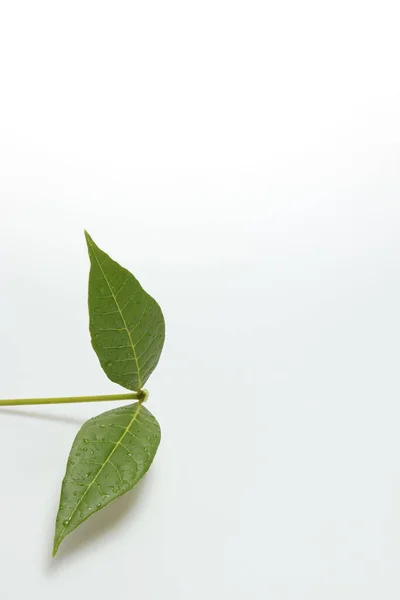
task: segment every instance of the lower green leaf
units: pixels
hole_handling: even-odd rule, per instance
[[[57,553],[59,546],[66,536],[93,514],[128,491],[140,480],[150,467],[158,447],[161,434],[159,425],[156,419],[141,403],[136,403],[108,411],[87,421],[79,431],[72,446],[62,486],[60,504],[56,522],[53,556]]]

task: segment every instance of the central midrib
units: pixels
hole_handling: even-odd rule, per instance
[[[128,336],[136,366],[137,370],[138,378],[138,391],[141,391],[142,384],[139,364],[134,343],[133,342],[132,337],[117,299],[113,291],[106,275],[98,258],[96,254],[95,249],[91,243],[92,247],[93,254],[104,278],[106,282],[110,292],[113,298],[123,323]]]
[[[141,407],[141,403],[139,401],[137,408],[125,430],[119,439],[99,470],[96,474],[92,481],[88,486],[78,503],[67,520],[68,524],[64,526],[58,537],[58,541],[62,536],[66,528],[72,519],[74,515],[80,506],[85,497],[101,473],[105,466],[110,460],[114,453],[121,443],[136,419]]]

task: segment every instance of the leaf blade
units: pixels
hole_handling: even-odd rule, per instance
[[[158,304],[142,287],[135,277],[96,245],[90,235],[85,231],[90,263],[88,304],[89,308],[91,342],[103,369],[110,380],[117,383],[130,390],[140,390],[151,374],[158,363],[165,339],[165,322],[161,309]]]
[[[132,404],[105,412],[85,422],[74,440],[68,460],[66,471],[62,485],[59,508],[56,521],[53,551],[54,557],[64,538],[93,514],[134,487],[149,469],[157,450],[162,435],[156,418],[138,401]]]

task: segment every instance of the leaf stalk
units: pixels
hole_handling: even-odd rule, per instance
[[[10,399],[0,400],[0,406],[12,406],[35,405],[58,404],[77,403],[109,401],[132,400],[138,400],[142,402],[146,401],[148,394],[147,390],[139,390],[141,391],[122,394],[112,394],[89,396],[62,397],[50,398],[36,398],[14,399]]]

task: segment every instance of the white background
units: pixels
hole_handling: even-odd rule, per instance
[[[0,186],[1,370],[0,397],[75,395],[123,391],[106,379],[89,344],[86,301],[88,262],[82,228],[87,228],[97,243],[134,273],[165,310],[168,337],[160,364],[148,383],[151,394],[149,406],[162,424],[163,440],[152,469],[136,490],[97,514],[65,541],[55,561],[50,558],[59,488],[71,442],[83,421],[110,404],[0,409],[0,594],[3,599],[139,598],[143,600],[356,600],[398,600],[400,593],[400,384],[399,380],[400,294],[400,147],[399,18],[396,0],[282,1],[43,1],[2,0],[0,7]]]

